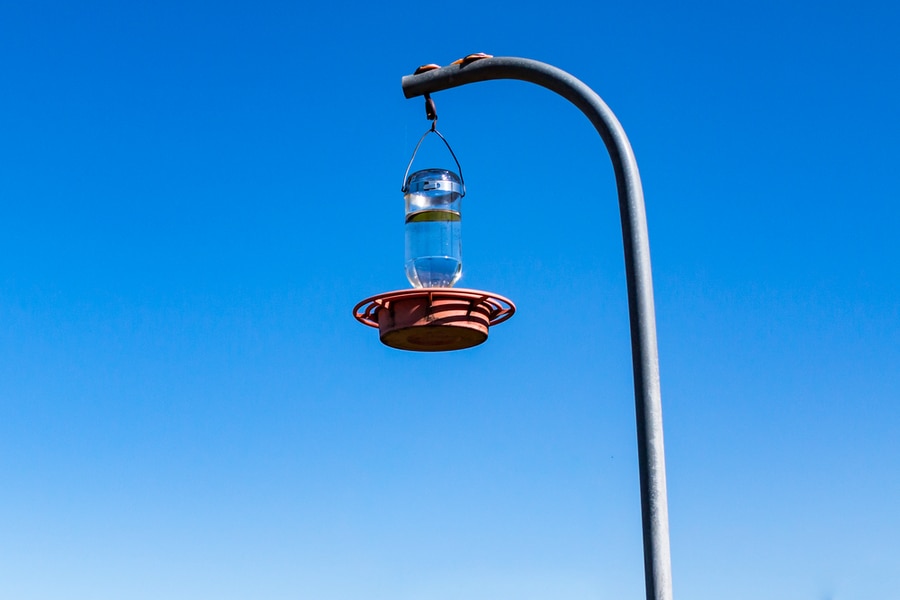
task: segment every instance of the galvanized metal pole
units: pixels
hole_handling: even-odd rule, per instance
[[[642,187],[633,151],[622,127],[610,109],[594,91],[573,76],[553,66],[533,60],[513,57],[488,57],[403,77],[402,86],[405,97],[411,98],[475,82],[502,79],[515,79],[538,84],[559,94],[577,106],[593,124],[604,142],[612,161],[617,185],[623,235],[632,346],[641,493],[646,592],[647,600],[672,600],[672,589],[666,483],[658,357],[648,233]]]

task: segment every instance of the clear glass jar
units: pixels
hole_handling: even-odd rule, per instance
[[[425,169],[413,173],[407,180],[405,199],[406,214],[405,223],[405,269],[408,280],[416,288],[451,287],[460,279],[462,272],[461,247],[461,200],[463,193],[461,180],[454,172],[443,169]]]

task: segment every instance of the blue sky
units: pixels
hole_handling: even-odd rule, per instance
[[[440,125],[465,171],[462,285],[512,297],[520,311],[477,349],[424,356],[387,349],[349,314],[357,300],[404,286],[401,178],[415,143],[428,126],[420,100],[404,100],[399,79],[423,63],[445,64],[472,52],[532,58],[559,66],[594,88],[616,112],[635,148],[645,187],[656,295],[676,599],[900,598],[900,249],[900,161],[899,9],[889,2],[516,4],[189,2],[4,3],[0,15],[0,599],[243,598],[336,600],[640,598],[643,592],[636,444],[621,236],[611,168],[599,138],[578,110],[545,90],[520,82],[486,82],[436,94]],[[436,146],[425,147],[417,165],[447,167],[448,157]]]

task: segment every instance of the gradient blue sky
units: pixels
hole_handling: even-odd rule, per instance
[[[401,178],[415,142],[427,126],[420,100],[403,100],[399,79],[423,63],[447,64],[470,52],[529,57],[554,64],[591,85],[618,114],[635,148],[646,192],[656,295],[667,455],[675,597],[695,600],[900,598],[900,116],[900,8],[893,2],[495,3],[36,2],[0,4],[0,596],[3,600],[238,599],[382,600],[621,599],[643,597],[637,462],[621,235],[611,169],[600,139],[577,109],[545,90],[520,82],[485,82],[436,94],[441,129],[462,162],[469,192],[463,204],[464,285],[514,298],[520,312],[478,349],[421,356],[387,349],[349,313],[367,295],[404,287]],[[436,146],[417,165],[447,166]]]

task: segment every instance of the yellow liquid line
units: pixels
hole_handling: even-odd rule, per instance
[[[424,210],[411,213],[406,216],[406,223],[425,222],[447,221],[452,222],[460,221],[461,217],[459,211],[443,210]]]

